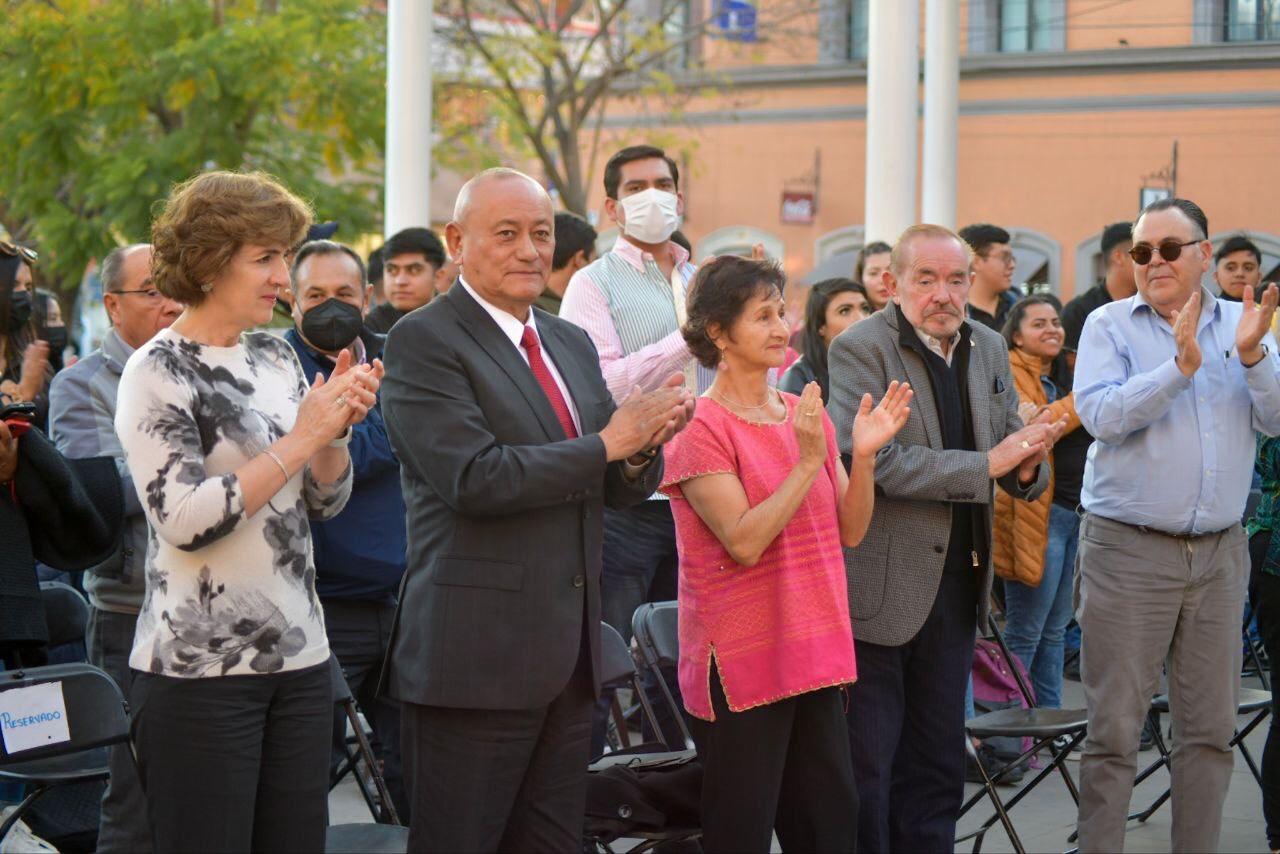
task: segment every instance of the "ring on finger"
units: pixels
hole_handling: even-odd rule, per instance
[[[337,397],[335,402],[338,407],[342,407],[346,405],[347,401],[345,394]]]

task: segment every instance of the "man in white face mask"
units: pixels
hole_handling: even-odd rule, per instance
[[[698,367],[679,330],[685,319],[685,292],[695,273],[687,251],[669,239],[680,225],[684,208],[677,165],[662,149],[646,145],[625,148],[610,157],[604,172],[605,211],[622,232],[612,249],[573,275],[564,294],[559,316],[586,329],[600,356],[602,373],[612,396],[620,403],[636,386],[646,391],[657,387],[674,372],[685,372],[688,385],[700,394],[712,383],[714,371]],[[602,618],[630,640],[632,612],[644,602],[676,599],[677,564],[674,526],[667,499],[659,495],[625,511],[605,511],[602,587]],[[598,707],[593,733],[593,756],[603,747],[605,701]],[[669,737],[680,738],[673,721],[662,722]],[[667,682],[676,691],[675,679]]]

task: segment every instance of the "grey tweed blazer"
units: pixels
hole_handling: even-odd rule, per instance
[[[859,547],[844,550],[854,636],[864,642],[893,646],[904,644],[916,635],[931,610],[941,578],[950,531],[952,501],[981,504],[988,532],[992,523],[993,483],[988,474],[987,450],[1022,426],[1004,338],[980,324],[971,324],[968,389],[977,451],[945,450],[936,405],[926,365],[916,352],[901,347],[898,312],[892,304],[849,329],[832,342],[829,354],[830,394],[829,406],[842,454],[851,453],[851,428],[858,400],[867,392],[878,402],[891,380],[909,381],[915,393],[908,421],[894,441],[880,451],[876,461],[876,500],[868,531]],[[1000,486],[1015,497],[1031,501],[1048,487],[1049,466],[1041,465],[1037,480],[1024,489],[1018,485],[1016,470],[999,479]],[[989,558],[981,576],[978,620],[980,628],[986,624],[992,575]]]

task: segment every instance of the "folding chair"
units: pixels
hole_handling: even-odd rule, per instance
[[[980,761],[976,762],[983,776],[982,789],[975,793],[964,803],[959,814],[963,816],[985,796],[991,801],[995,812],[978,829],[957,838],[955,844],[974,839],[973,853],[978,854],[986,833],[999,821],[1006,832],[1014,849],[1020,854],[1026,853],[1008,813],[1011,809],[1056,769],[1061,775],[1069,793],[1078,806],[1078,792],[1065,763],[1071,751],[1085,735],[1088,715],[1082,710],[1039,709],[1035,707],[1031,692],[1017,667],[1010,667],[1028,709],[1003,709],[984,714],[968,722],[966,726],[966,749],[978,760],[971,738],[1011,737],[1021,739],[1030,738],[1033,744],[1018,757],[990,774]],[[1005,802],[996,790],[997,783],[1012,769],[1046,746],[1050,749],[1052,760]],[[990,625],[991,632],[1007,661],[1015,661],[993,619]],[[1059,749],[1052,748],[1054,740],[1060,736],[1069,736],[1068,742]]]
[[[1241,688],[1237,715],[1255,714],[1242,730],[1238,727],[1228,746],[1239,749],[1260,788],[1263,784],[1260,771],[1245,742],[1246,737],[1265,720],[1271,711],[1272,694],[1268,691]],[[1152,720],[1155,744],[1159,752],[1159,757],[1135,777],[1135,788],[1162,767],[1169,769],[1171,756],[1160,730],[1158,714],[1170,712],[1168,694],[1162,694],[1153,699],[1149,712]],[[1128,819],[1146,822],[1171,796],[1171,785],[1145,809],[1128,815]]]
[[[106,746],[130,743],[130,726],[127,704],[118,686],[106,672],[86,663],[70,663],[0,672],[0,696],[12,690],[50,683],[59,683],[65,706],[69,740],[9,753],[0,743],[0,779],[29,787],[29,792],[0,826],[0,841],[43,795],[57,787],[80,783],[107,781],[109,774]]]
[[[683,748],[692,743],[692,737],[684,719],[683,711],[673,696],[662,673],[664,667],[673,668],[678,665],[679,653],[678,616],[677,601],[642,604],[633,614],[632,631],[639,657],[638,664],[649,673],[659,688],[665,705],[678,728],[684,743],[670,746]],[[651,709],[647,707],[646,691],[641,690],[639,696],[655,727],[659,724]],[[661,729],[654,729],[662,737]]]
[[[641,714],[648,717],[656,732],[660,732],[653,717],[652,707],[644,695],[640,670],[619,633],[606,623],[601,623],[602,655],[602,683],[614,688],[631,687],[640,698]],[[692,749],[654,751],[652,744],[630,745],[629,739],[625,748],[602,756],[588,767],[588,774],[597,774],[609,768],[623,766],[638,771],[672,768],[688,764],[697,757]],[[699,838],[701,834],[700,828],[675,826],[656,831],[632,828],[622,833],[622,837],[642,840],[640,844],[627,848],[628,854],[649,851],[660,845]],[[584,832],[585,841],[597,850],[611,854],[614,850],[610,845],[620,837],[616,831],[608,831],[603,827],[594,827],[589,817]],[[612,713],[620,732],[625,732],[626,724],[616,701]],[[618,818],[625,821],[631,814],[621,814]],[[628,813],[624,806],[620,811]]]
[[[346,745],[347,757],[334,780],[339,780],[349,771],[353,771],[359,789],[374,819],[373,823],[358,823],[330,825],[326,833],[326,851],[330,854],[356,854],[363,851],[372,854],[404,854],[408,845],[408,829],[401,824],[377,761],[365,733],[355,701],[335,656],[330,655],[333,701],[343,707],[354,734],[354,746]],[[356,764],[362,760],[365,766],[366,776],[359,773]]]

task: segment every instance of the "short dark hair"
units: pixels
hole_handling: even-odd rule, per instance
[[[872,241],[864,246],[859,252],[856,259],[853,278],[861,286],[862,281],[867,259],[871,256],[878,254],[884,254],[891,253],[893,247],[888,243],[881,241]]]
[[[1224,258],[1236,252],[1245,251],[1252,253],[1260,267],[1262,263],[1262,253],[1255,243],[1245,234],[1241,233],[1232,236],[1222,243],[1214,256],[1215,264],[1219,262]]]
[[[1144,208],[1135,222],[1135,226],[1147,214],[1163,210],[1175,209],[1179,211],[1200,230],[1199,239],[1203,240],[1208,238],[1209,233],[1207,216],[1197,204],[1187,199],[1171,197],[1155,201]]]
[[[691,243],[686,235],[678,229],[671,234],[669,241],[676,244],[692,254],[693,248]]]
[[[383,247],[379,247],[370,252],[367,261],[367,269],[366,276],[369,283],[375,284],[381,281],[384,275],[383,266]]]
[[[776,261],[756,261],[738,256],[724,255],[699,268],[689,291],[687,302],[688,318],[681,332],[691,352],[700,364],[713,369],[720,363],[720,352],[707,331],[712,324],[727,331],[741,314],[748,301],[760,292],[775,293],[781,298],[786,282],[785,273]]]
[[[562,270],[579,251],[584,252],[584,258],[591,259],[598,234],[594,228],[583,218],[568,212],[559,212],[554,215],[555,246],[552,264],[553,271]]]
[[[438,235],[428,228],[420,227],[411,227],[402,230],[391,236],[382,247],[382,259],[384,264],[398,256],[408,254],[422,254],[428,263],[438,270],[444,265],[446,258],[445,248]]]
[[[1132,222],[1117,222],[1106,226],[1102,232],[1100,240],[1100,251],[1104,259],[1108,258],[1115,247],[1121,244],[1132,240]]]
[[[1008,231],[998,226],[988,223],[975,223],[967,226],[959,230],[958,235],[968,244],[975,254],[985,257],[986,252],[990,245],[1000,243],[1007,244],[1011,242],[1011,237]]]
[[[290,280],[292,289],[296,292],[298,285],[298,274],[304,261],[313,256],[317,256],[343,254],[350,258],[358,267],[361,292],[367,282],[365,265],[363,260],[355,250],[344,244],[325,239],[306,242],[296,252],[290,270]]]
[[[649,145],[637,145],[624,148],[616,153],[608,160],[604,172],[604,189],[608,198],[617,199],[621,178],[622,165],[640,160],[658,158],[665,160],[669,167],[673,181],[679,188],[679,171],[676,163],[663,149]]]
[[[868,294],[862,282],[843,277],[837,277],[820,281],[812,285],[806,300],[804,323],[800,339],[801,354],[818,381],[825,397],[829,386],[828,367],[828,350],[819,331],[826,321],[826,312],[831,300],[839,294],[849,292],[859,293],[866,299]],[[886,251],[892,251],[886,244]]]
[[[1054,308],[1060,317],[1062,310],[1062,305],[1049,294],[1034,294],[1022,298],[1009,309],[1001,332],[1010,351],[1015,350],[1014,335],[1019,329],[1028,309],[1035,305],[1048,305]]]

